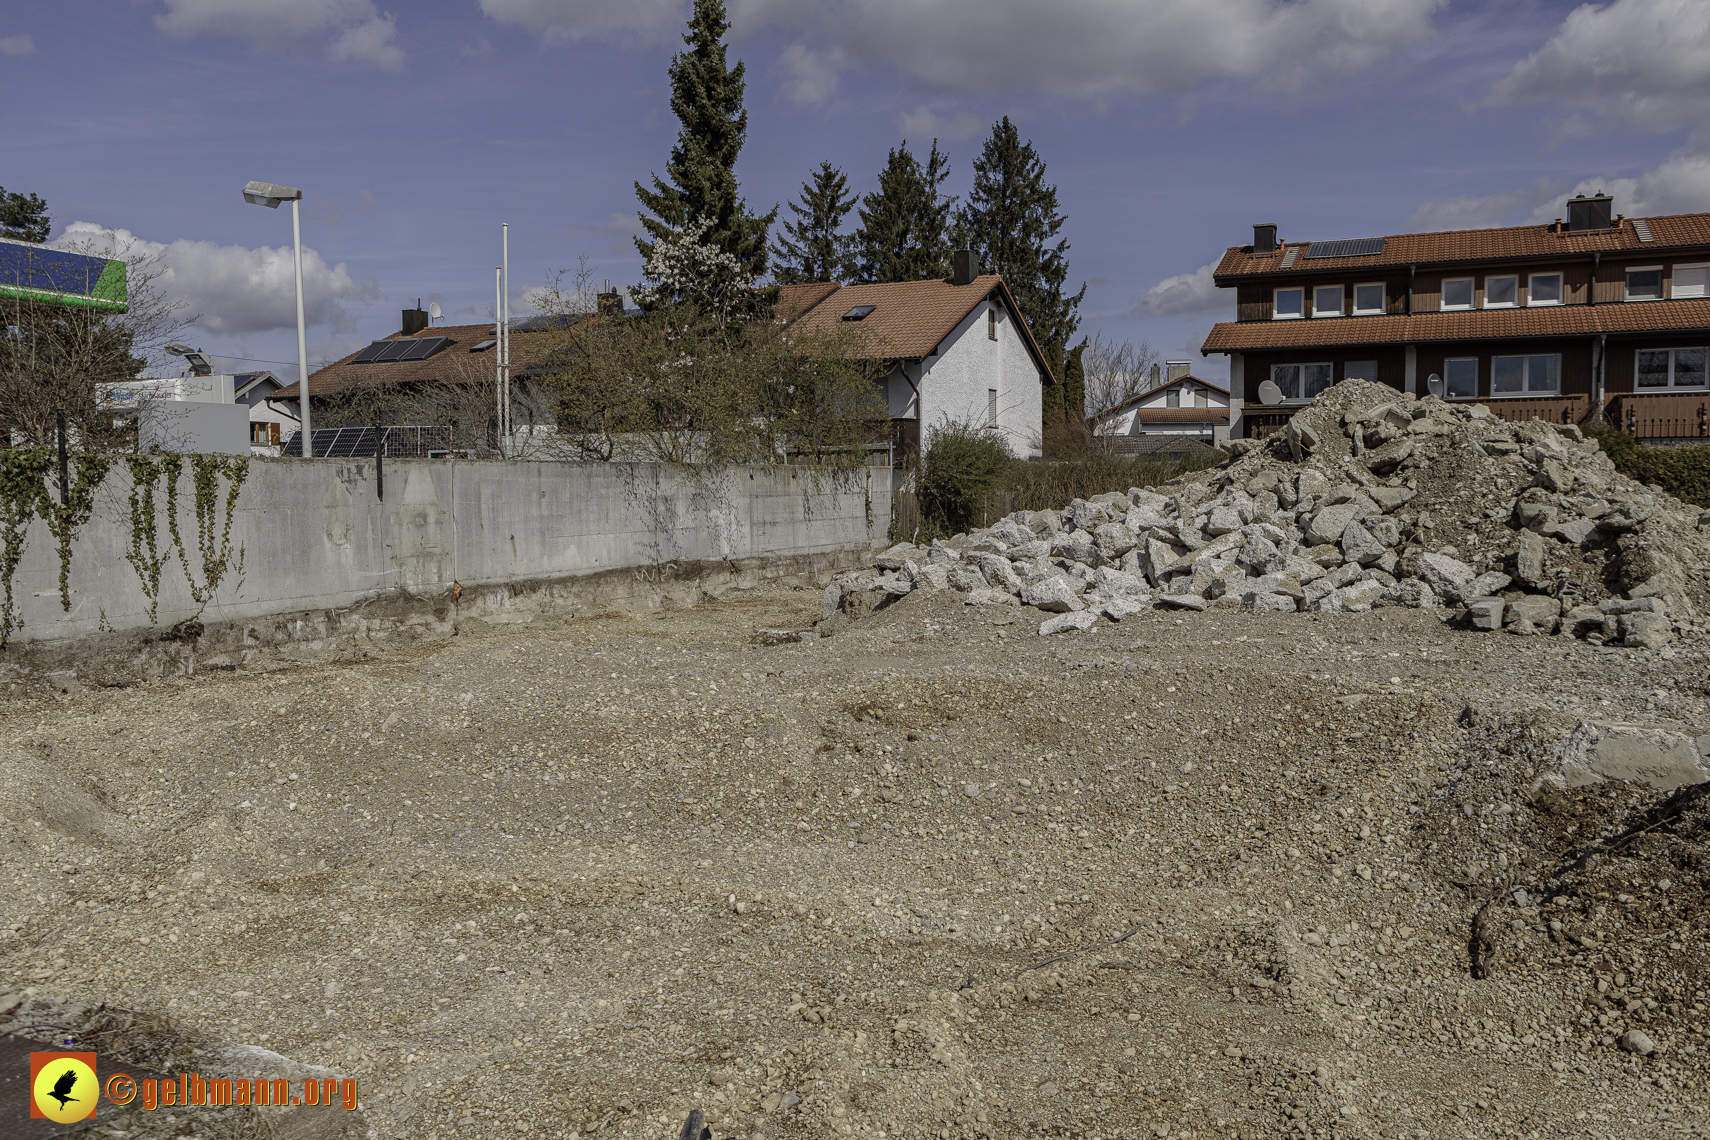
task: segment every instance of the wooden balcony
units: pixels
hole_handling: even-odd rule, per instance
[[[1610,420],[1628,434],[1640,439],[1693,439],[1710,437],[1710,392],[1665,394],[1625,394],[1614,397],[1610,411]]]
[[[1480,401],[1497,417],[1508,422],[1524,422],[1535,418],[1556,424],[1581,424],[1589,414],[1591,406],[1589,395],[1570,395],[1553,397],[1527,397],[1503,398]]]
[[[1249,405],[1243,409],[1241,417],[1242,433],[1245,438],[1263,438],[1283,428],[1292,416],[1308,405],[1297,404],[1271,407],[1260,405]]]

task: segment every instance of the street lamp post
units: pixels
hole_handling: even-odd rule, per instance
[[[306,335],[299,209],[302,189],[252,180],[242,191],[245,202],[276,209],[283,201],[291,201],[293,229],[298,359],[301,451],[304,458],[313,458],[313,447],[306,350]]]

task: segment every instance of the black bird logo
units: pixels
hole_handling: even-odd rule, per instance
[[[62,1109],[70,1102],[79,1100],[68,1095],[77,1081],[77,1073],[75,1069],[69,1068],[58,1077],[52,1090],[47,1094],[58,1101]]]

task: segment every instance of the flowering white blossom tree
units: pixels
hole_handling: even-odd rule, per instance
[[[654,245],[643,272],[649,284],[631,291],[642,309],[654,310],[682,303],[692,303],[702,315],[722,331],[740,319],[753,304],[753,281],[745,277],[740,259],[702,240],[714,223],[703,216],[672,230]]]

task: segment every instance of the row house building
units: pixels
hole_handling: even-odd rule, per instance
[[[1550,224],[1324,241],[1286,241],[1272,224],[1254,226],[1254,243],[1227,249],[1214,276],[1217,286],[1235,289],[1238,319],[1215,325],[1201,351],[1229,356],[1231,435],[1267,435],[1322,390],[1348,377],[1364,378],[1421,396],[1484,403],[1503,419],[1585,423],[1602,417],[1643,438],[1677,440],[1710,438],[1710,212],[1634,219],[1615,214],[1609,195],[1569,199],[1565,218]]]

